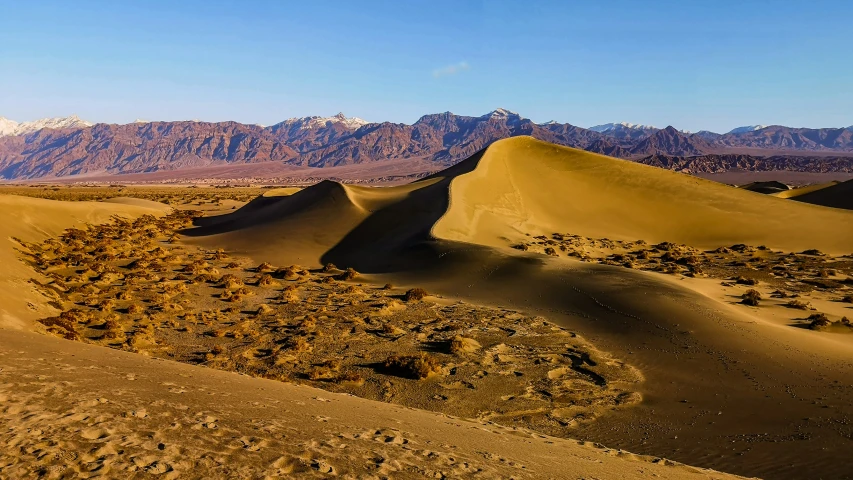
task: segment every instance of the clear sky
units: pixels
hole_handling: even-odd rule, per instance
[[[539,122],[554,120],[583,126],[622,121],[691,130],[725,131],[747,123],[813,127],[850,126],[853,116],[853,0],[825,0],[535,1],[260,1],[26,1],[0,0],[0,116],[22,121],[74,113],[90,121],[126,123],[138,118],[149,120],[196,119],[271,124],[293,116],[346,114],[372,121],[414,122],[422,114],[447,111],[478,116],[500,106]]]

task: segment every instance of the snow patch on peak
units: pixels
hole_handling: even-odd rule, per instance
[[[0,117],[0,136],[14,135],[19,125],[18,122],[13,121],[8,119],[4,117]]]
[[[627,122],[621,122],[617,123],[609,123],[590,127],[589,130],[595,131],[601,133],[609,132],[609,131],[621,129],[643,130],[650,129],[659,129],[656,127],[651,125],[635,124]]]
[[[515,112],[506,109],[498,108],[484,115],[480,118],[507,118],[512,116],[521,118],[519,114]]]
[[[330,123],[339,123],[348,128],[354,130],[371,122],[357,117],[347,117],[342,113],[338,113],[337,115],[330,117],[311,116],[307,117],[291,118],[281,122],[282,125],[304,129],[321,128],[326,126]]]
[[[749,126],[744,126],[735,128],[728,132],[728,134],[735,134],[746,133],[754,131],[757,131],[762,129],[767,128],[767,125],[753,125]]]
[[[44,129],[80,128],[92,126],[93,123],[80,119],[77,115],[72,115],[67,117],[45,118],[29,122],[17,122],[4,118],[0,117],[0,136],[19,135],[23,135],[35,132]]]

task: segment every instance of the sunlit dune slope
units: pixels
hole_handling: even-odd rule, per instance
[[[828,187],[798,195],[794,199],[801,202],[812,204],[844,209],[853,210],[853,180],[849,180],[841,183],[836,183]]]
[[[815,248],[832,253],[853,252],[853,213],[800,203],[739,189],[679,173],[542,142],[526,136],[500,140],[468,160],[435,175],[407,185],[386,188],[351,186],[325,181],[286,197],[261,197],[230,215],[203,220],[189,235],[253,255],[262,255],[271,260],[314,264],[330,260],[354,265],[368,256],[376,263],[430,240],[447,240],[487,246],[506,246],[528,234],[574,233],[579,235],[654,242],[670,241],[711,248],[740,242],[793,251]]]
[[[546,143],[526,136],[496,142],[488,148],[476,168],[469,174],[457,177],[450,186],[450,207],[432,230],[436,237],[481,244],[505,244],[504,238],[526,233],[541,234],[567,232],[598,238],[644,239],[651,242],[670,241],[704,247],[713,247],[735,243],[762,244],[786,250],[816,248],[827,251],[849,253],[853,248],[853,214],[787,201],[674,172]]]

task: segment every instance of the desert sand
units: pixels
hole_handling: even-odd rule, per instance
[[[83,342],[20,333],[17,341],[43,344],[20,351],[69,348],[104,356],[119,371],[132,363],[143,373],[185,372],[209,390],[186,399],[193,386],[173,380],[186,412],[145,413],[184,432],[198,419],[200,436],[214,426],[234,440],[229,446],[262,445],[244,471],[273,476],[278,469],[399,476],[441,472],[450,477],[474,474],[442,459],[444,470],[423,465],[405,449],[373,453],[354,432],[374,430],[393,445],[419,442],[445,457],[435,445],[455,445],[453,463],[462,459],[485,476],[578,477],[625,478],[628,472],[669,476],[715,473],[678,466],[658,471],[659,464],[626,454],[614,457],[567,439],[582,439],[646,455],[743,475],[775,478],[842,477],[851,473],[844,459],[853,424],[851,342],[841,318],[849,309],[849,256],[853,250],[853,212],[764,195],[676,173],[520,137],[501,141],[454,167],[411,184],[379,188],[323,182],[296,192],[260,196],[229,213],[195,219],[195,226],[152,216],[128,229],[118,220],[88,230],[93,238],[112,238],[111,254],[98,245],[49,240],[74,222],[19,236],[17,259],[42,270],[45,286],[19,284],[47,306],[15,323]],[[220,393],[258,388],[306,403],[285,417],[242,410]],[[203,457],[211,475],[226,475],[227,453],[198,453],[224,446],[192,434],[182,455]],[[274,457],[263,448],[281,441],[247,430],[246,415],[290,432],[298,446]],[[174,456],[140,453],[139,462],[110,461],[110,468],[182,471]],[[526,449],[482,447],[497,429],[524,432]],[[436,428],[439,412],[478,420],[453,420],[454,425],[480,425],[485,438]],[[327,402],[305,400],[294,391],[372,409],[365,415],[334,415]],[[142,398],[157,397],[156,381],[122,386]],[[811,313],[824,313],[834,328],[809,330]],[[573,460],[594,453],[605,459],[597,472]],[[170,447],[165,428],[150,428],[155,439],[142,445]],[[89,410],[67,428],[84,436]],[[384,414],[409,423],[391,435]],[[742,303],[750,288],[762,294],[757,306]],[[82,388],[109,400],[98,385],[81,380]],[[82,255],[75,264],[60,259],[69,248]],[[786,306],[795,299],[808,299],[810,311]],[[25,401],[44,411],[44,399],[35,394]],[[123,428],[147,421],[126,414]],[[269,377],[276,381],[238,376],[217,369]],[[584,453],[552,453],[557,448],[582,447]],[[159,230],[145,240],[140,232],[157,223]],[[357,468],[349,454],[371,456]],[[416,287],[425,289],[425,298],[409,298]],[[135,263],[143,248],[148,266]],[[19,468],[30,468],[24,460],[10,460]],[[321,415],[317,426],[303,416]],[[557,340],[568,353],[554,352]],[[57,295],[37,297],[48,288]],[[102,431],[94,439],[116,436]]]
[[[117,199],[105,202],[67,202],[3,195],[4,276],[3,323],[0,329],[2,381],[0,419],[5,450],[0,457],[0,472],[4,478],[123,477],[129,475],[162,476],[166,478],[209,478],[305,476],[367,478],[477,477],[492,478],[557,478],[588,476],[603,478],[730,478],[726,474],[690,467],[656,457],[635,455],[590,443],[555,438],[522,429],[502,426],[488,420],[472,421],[321,390],[169,361],[39,334],[37,319],[60,313],[57,302],[41,293],[50,281],[21,261],[23,245],[56,238],[65,229],[129,220],[144,215],[160,217],[170,210],[161,204],[137,199]]]

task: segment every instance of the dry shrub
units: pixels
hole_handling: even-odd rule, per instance
[[[111,311],[115,306],[115,302],[111,299],[106,299],[97,304],[97,308],[101,311]]]
[[[390,283],[386,283],[382,288],[382,290],[389,290],[393,289],[393,285]]]
[[[830,326],[832,322],[828,318],[824,313],[814,313],[809,316],[807,320],[811,321],[808,328],[812,330],[820,330]]]
[[[349,371],[341,373],[336,377],[334,381],[341,384],[347,384],[353,386],[360,386],[364,384],[365,380],[363,376],[355,372]]]
[[[332,263],[328,263],[326,264],[325,264],[322,270],[323,273],[329,273],[338,270],[337,266],[336,266]]]
[[[346,281],[352,280],[359,276],[358,272],[352,268],[347,268],[344,272],[335,277],[339,280]]]
[[[551,256],[558,256],[558,255],[555,249],[551,247],[548,247],[544,249],[544,253]]]
[[[796,299],[793,299],[786,303],[787,308],[793,308],[802,310],[806,310],[809,308],[809,304],[800,300]]]
[[[418,379],[423,379],[441,372],[441,366],[435,358],[423,352],[417,355],[407,356],[390,355],[383,363],[384,369],[391,374],[407,378]]]
[[[481,348],[481,345],[474,339],[457,335],[451,340],[449,348],[450,352],[454,354],[471,353],[475,352]]]
[[[264,262],[260,264],[254,269],[258,272],[267,272],[274,271],[275,269],[272,264],[271,264],[267,262]]]
[[[226,267],[223,268],[230,269],[236,269],[240,268],[240,265],[238,263],[234,262],[231,262],[224,266]]]
[[[745,277],[744,276],[740,276],[736,278],[736,283],[746,285],[757,285],[760,283],[757,279]]]
[[[847,295],[843,297],[841,301],[845,303],[853,303],[853,295]]]
[[[267,315],[273,312],[273,308],[266,304],[260,304],[258,308],[256,313],[258,314],[256,315]]]
[[[349,285],[341,291],[344,294],[360,294],[364,292],[359,288],[353,285]]]
[[[323,363],[318,366],[313,368],[308,375],[310,380],[316,381],[321,380],[332,380],[336,379],[341,368],[341,361],[334,359],[323,362]]]
[[[128,305],[127,312],[129,314],[134,315],[143,313],[144,309],[141,305],[137,304],[133,304],[129,306]]]
[[[295,267],[291,266],[289,267],[281,268],[276,271],[275,274],[277,277],[282,278],[286,280],[296,280],[299,276],[296,271]]]
[[[296,336],[291,338],[285,343],[284,348],[289,351],[293,353],[307,353],[313,350],[313,347],[310,343],[305,337],[301,336]]]
[[[404,297],[407,302],[415,301],[419,301],[423,299],[430,294],[423,288],[412,288],[405,293]]]
[[[274,284],[274,280],[272,276],[268,274],[264,274],[258,279],[257,284],[259,286],[269,286]]]
[[[303,331],[310,331],[316,328],[317,322],[316,316],[309,315],[297,323],[297,328]]]
[[[383,325],[382,331],[382,335],[386,337],[399,337],[405,335],[406,331],[399,327],[390,323],[387,323]]]
[[[758,306],[759,302],[762,298],[760,292],[754,289],[750,289],[745,292],[742,296],[742,303],[752,306]]]
[[[244,282],[240,278],[235,275],[231,274],[223,275],[220,281],[226,289],[233,290],[243,286]]]

